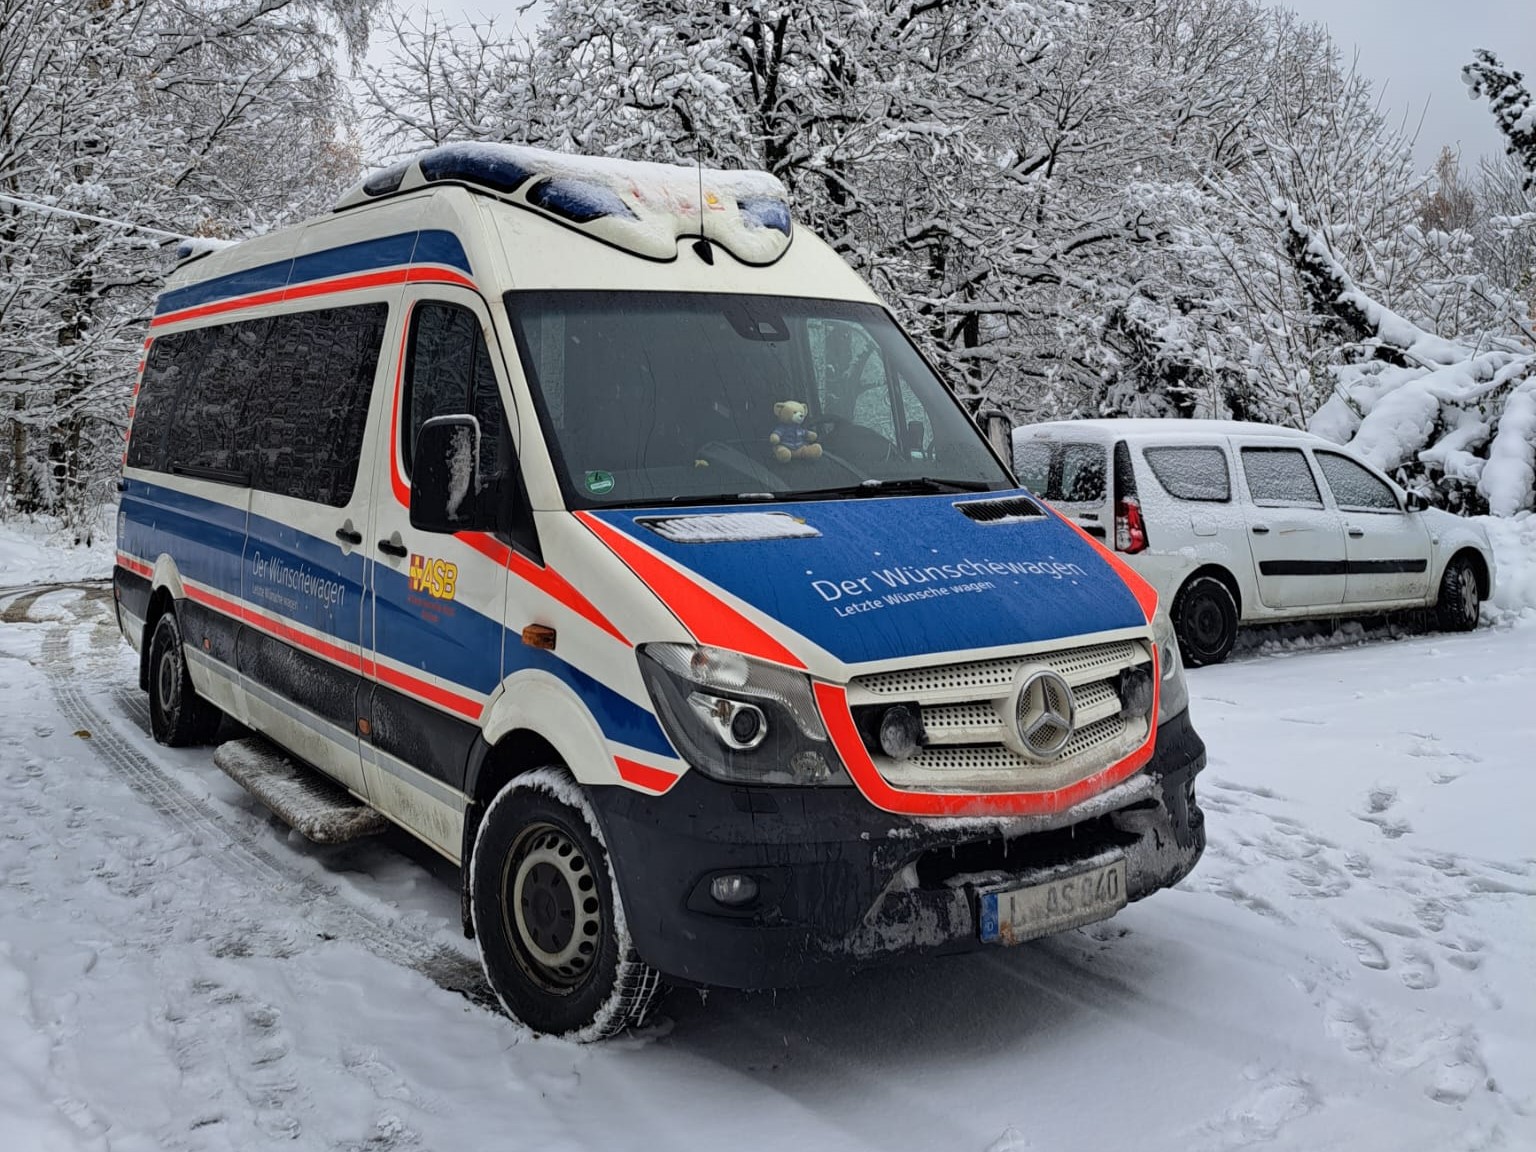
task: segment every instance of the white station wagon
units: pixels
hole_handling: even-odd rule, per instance
[[[1125,420],[1045,422],[1013,430],[1013,455],[1019,481],[1117,552],[1156,587],[1173,620],[1185,660],[1190,666],[1220,662],[1230,653],[1239,624],[1362,614],[1432,606],[1441,629],[1471,630],[1491,589],[1495,569],[1486,533],[1475,523],[1430,507],[1344,448],[1308,433],[1263,424],[1192,420]]]

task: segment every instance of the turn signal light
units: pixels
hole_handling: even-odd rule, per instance
[[[521,635],[522,641],[525,645],[535,648],[553,651],[556,647],[556,631],[552,627],[536,624],[530,624],[523,629]]]

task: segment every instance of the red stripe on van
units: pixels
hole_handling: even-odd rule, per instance
[[[1129,565],[1123,558],[1100,541],[1090,535],[1075,521],[1044,502],[1039,501],[1055,516],[1079,535],[1085,541],[1102,555],[1128,586],[1145,615],[1147,622],[1151,622],[1157,611],[1159,598],[1155,588]]]
[[[374,272],[304,283],[228,299],[164,314],[151,320],[151,328],[217,315],[227,312],[279,303],[288,300],[304,299],[408,282],[429,282],[454,284],[476,289],[473,281],[452,270],[414,266],[379,272]]]
[[[870,802],[885,811],[905,815],[950,817],[1055,814],[1129,778],[1152,757],[1157,729],[1153,726],[1145,743],[1132,754],[1091,776],[1060,789],[1044,792],[1016,793],[967,793],[912,791],[893,787],[881,776],[861,738],[847,702],[845,688],[820,682],[813,685],[818,705],[829,736],[858,788]],[[1154,682],[1159,681],[1154,664]],[[1153,717],[1158,703],[1154,699]]]
[[[146,579],[153,579],[154,570],[152,566],[126,554],[118,552],[115,557],[118,565]]]
[[[189,598],[266,633],[364,676],[403,690],[426,701],[478,721],[484,710],[480,703],[432,683],[366,659],[361,654],[317,638],[282,621],[268,617],[239,603],[191,585],[184,585],[184,591]]]
[[[799,658],[770,634],[719,598],[706,590],[681,570],[628,536],[587,512],[576,512],[576,516],[628,567],[654,592],[700,643],[737,651],[747,655],[799,669],[806,667]]]
[[[626,782],[657,794],[665,793],[680,779],[680,775],[668,771],[616,756],[615,764],[620,777]]]

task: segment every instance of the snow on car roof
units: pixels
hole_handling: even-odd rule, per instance
[[[1025,432],[1030,429],[1050,429],[1054,431],[1076,429],[1112,435],[1151,437],[1231,436],[1236,435],[1281,437],[1302,440],[1319,440],[1314,434],[1288,427],[1252,422],[1172,418],[1126,418],[1122,419],[1090,419],[1042,422],[1018,427],[1015,432]]]
[[[759,265],[775,262],[788,248],[792,234],[788,195],[780,180],[764,172],[712,169],[568,154],[511,144],[462,143],[439,146],[372,175],[337,201],[336,212],[441,182],[465,185],[530,210],[580,232],[649,259],[670,261],[676,257],[679,239],[701,235],[723,247],[743,263]]]

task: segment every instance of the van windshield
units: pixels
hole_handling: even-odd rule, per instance
[[[505,298],[522,359],[568,502],[575,507],[740,501],[840,495],[1011,488],[1011,481],[956,402],[883,309],[869,304],[796,298],[696,293],[551,291],[508,293]]]

